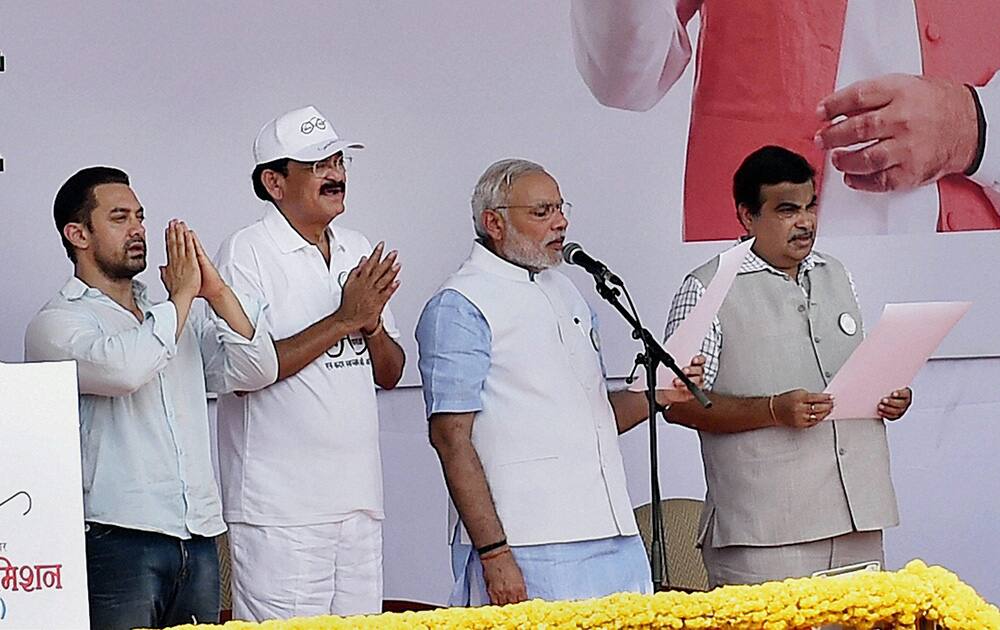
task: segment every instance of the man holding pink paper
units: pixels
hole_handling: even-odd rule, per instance
[[[801,155],[770,145],[748,155],[734,176],[733,191],[739,221],[755,242],[744,259],[701,349],[706,359],[704,382],[714,406],[706,410],[689,403],[672,405],[669,420],[699,430],[708,489],[699,538],[711,585],[754,583],[809,575],[817,571],[863,562],[884,560],[881,530],[898,524],[898,512],[889,469],[889,454],[884,421],[901,418],[911,403],[909,388],[889,392],[878,407],[879,418],[826,421],[836,402],[824,389],[863,338],[860,310],[850,274],[834,257],[813,251],[816,222],[815,171]],[[665,332],[669,338],[703,295],[718,269],[718,257],[689,273],[673,301]]]

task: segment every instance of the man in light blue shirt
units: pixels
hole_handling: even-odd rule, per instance
[[[211,462],[206,390],[221,392],[258,389],[274,381],[278,367],[273,345],[265,327],[262,303],[242,303],[218,275],[194,233],[181,222],[171,221],[166,231],[167,264],[159,270],[170,299],[155,305],[148,299],[145,285],[132,278],[146,268],[144,213],[123,171],[106,167],[91,167],[77,172],[59,189],[54,206],[55,222],[74,267],[74,275],[31,321],[25,336],[25,358],[30,361],[74,360],[78,367],[86,542],[91,624],[96,628],[166,627],[193,621],[216,622],[219,610],[219,575],[214,537],[225,530]],[[195,297],[203,297],[210,310],[194,304]]]

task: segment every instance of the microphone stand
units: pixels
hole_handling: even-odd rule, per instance
[[[657,367],[661,364],[670,369],[685,385],[703,407],[710,408],[711,402],[680,368],[672,356],[664,350],[649,331],[642,326],[637,316],[629,312],[619,300],[619,289],[608,285],[606,276],[595,274],[595,287],[600,296],[617,310],[632,328],[632,337],[642,342],[644,350],[636,355],[635,366],[643,365],[646,373],[647,398],[649,407],[648,423],[649,427],[651,506],[651,547],[650,562],[654,592],[664,590],[664,577],[669,585],[669,579],[665,559],[666,546],[662,524],[662,511],[658,467],[658,448],[656,414],[663,409],[656,400]]]

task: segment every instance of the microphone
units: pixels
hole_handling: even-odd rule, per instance
[[[562,249],[562,257],[565,262],[572,265],[576,265],[581,267],[592,275],[598,280],[619,286],[623,286],[622,280],[615,274],[610,271],[605,264],[587,254],[579,244],[574,242],[566,242]]]

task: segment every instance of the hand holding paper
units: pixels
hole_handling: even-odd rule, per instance
[[[659,405],[666,406],[676,403],[686,402],[694,399],[693,395],[679,378],[673,377],[671,381],[672,388],[656,388],[656,398]],[[688,376],[695,385],[700,388],[703,384],[705,357],[700,354],[691,359],[690,364],[682,368],[683,373]]]
[[[773,396],[769,400],[769,406],[773,419],[778,425],[793,428],[809,428],[823,420],[830,414],[834,404],[832,397],[825,393],[813,393],[803,389],[796,389]]]
[[[879,416],[884,419],[892,421],[897,420],[905,414],[911,404],[912,398],[912,390],[909,387],[893,391],[879,402],[878,409]]]

